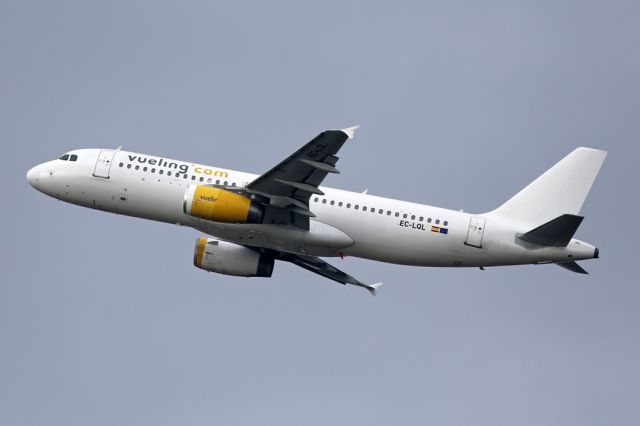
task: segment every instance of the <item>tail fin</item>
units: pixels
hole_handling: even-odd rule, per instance
[[[550,221],[564,214],[578,215],[586,197],[605,159],[607,151],[581,147],[576,149],[501,206],[489,214],[506,217],[535,225],[539,225]]]

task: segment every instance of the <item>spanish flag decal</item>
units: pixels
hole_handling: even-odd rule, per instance
[[[443,228],[436,226],[432,226],[431,229],[432,232],[444,234],[448,234],[448,230],[447,228]]]

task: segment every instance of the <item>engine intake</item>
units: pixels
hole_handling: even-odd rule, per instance
[[[185,192],[183,207],[183,211],[188,215],[208,220],[214,221],[234,223],[261,223],[264,209],[262,205],[253,201],[248,197],[234,192],[219,188],[203,185],[191,185]]]
[[[194,265],[199,268],[210,272],[214,272],[233,276],[254,277],[271,277],[274,265],[274,258],[238,244],[202,237],[196,241],[194,256]]]

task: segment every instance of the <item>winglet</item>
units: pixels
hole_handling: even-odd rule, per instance
[[[381,282],[379,283],[374,284],[370,285],[368,285],[365,287],[373,296],[377,296],[376,295],[377,290],[384,284]]]
[[[340,130],[343,132],[348,136],[348,139],[352,139],[354,137],[355,133],[355,132],[360,126],[358,125],[343,129]]]

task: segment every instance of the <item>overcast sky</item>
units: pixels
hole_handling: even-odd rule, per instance
[[[636,1],[277,2],[135,1],[0,1],[0,139],[3,148],[2,269],[0,288],[0,424],[5,425],[445,425],[636,425],[640,416],[640,295],[638,272],[640,57],[640,4]],[[59,202],[32,189],[24,179],[27,169],[73,148],[114,147],[261,174],[324,129],[361,124],[362,128],[340,153],[341,174],[328,176],[327,186],[481,213],[497,206],[577,146],[601,148],[611,152],[582,211],[586,218],[576,236],[600,247],[601,259],[582,263],[591,276],[576,275],[552,265],[460,270],[404,267],[356,259],[334,260],[335,265],[367,282],[386,282],[377,299],[358,288],[341,286],[289,264],[277,264],[272,279],[245,279],[205,273],[192,266],[195,230],[103,213]]]

